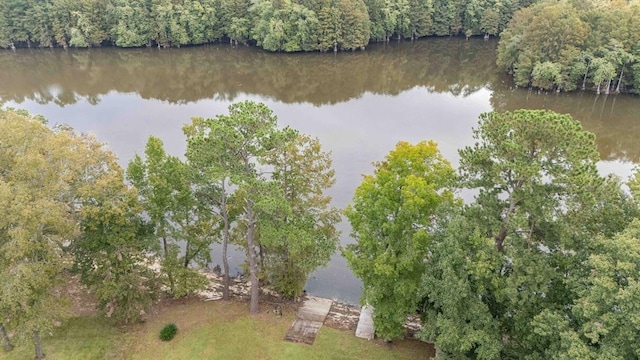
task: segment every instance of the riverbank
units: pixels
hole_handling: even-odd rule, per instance
[[[349,331],[354,334],[357,326],[361,310],[361,306],[344,303],[330,298],[333,303],[326,319],[324,325],[335,329]],[[263,287],[261,290],[261,312],[272,313],[276,307],[282,308],[283,313],[288,313],[295,314],[305,297],[299,297],[293,300],[285,299],[276,292],[268,288]],[[195,296],[205,301],[217,301],[222,299],[222,276],[214,271],[206,270],[202,272],[209,280],[209,284],[206,289],[195,294]],[[248,302],[250,298],[250,285],[249,280],[239,276],[231,279],[230,290],[230,295],[233,300],[237,301]],[[409,316],[405,325],[408,338],[415,338],[415,334],[421,329],[419,318],[416,316]]]
[[[249,306],[241,291],[235,293],[230,301],[214,300],[199,296],[192,296],[178,299],[164,298],[153,305],[142,323],[115,327],[111,320],[97,315],[90,294],[79,284],[77,276],[73,276],[64,290],[72,295],[73,312],[82,316],[73,317],[52,330],[52,336],[43,337],[43,346],[47,359],[107,359],[112,360],[169,359],[311,359],[427,359],[433,356],[433,348],[428,344],[414,340],[394,341],[391,345],[379,340],[369,341],[355,337],[353,331],[339,328],[350,324],[345,321],[327,321],[320,331],[313,345],[297,344],[284,341],[284,337],[295,316],[298,302],[282,302],[276,297],[264,294],[261,304],[261,313],[255,316],[249,315]],[[10,353],[0,352],[0,359],[13,360],[32,358],[33,347],[30,342],[17,345]],[[159,330],[168,323],[176,323],[179,332],[172,341],[164,343],[158,339]],[[232,289],[242,290],[246,281],[236,277]],[[284,304],[282,316],[273,312],[275,304]]]

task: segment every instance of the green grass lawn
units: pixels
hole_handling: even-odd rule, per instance
[[[54,333],[54,337],[45,337],[42,344],[49,360],[132,359],[174,360],[195,359],[357,359],[363,360],[390,359],[427,359],[433,354],[430,345],[416,341],[398,341],[390,345],[377,341],[369,341],[356,338],[351,331],[345,331],[322,327],[313,345],[298,344],[282,341],[294,318],[293,312],[279,318],[266,312],[256,316],[249,316],[247,304],[238,302],[208,302],[190,300],[182,302],[177,301],[168,306],[164,306],[145,323],[127,327],[115,327],[102,318],[88,317],[71,319]],[[9,353],[0,353],[0,359],[14,360],[33,359],[34,353],[31,344],[21,344]],[[179,327],[175,338],[169,342],[163,342],[158,339],[160,329],[171,321]]]

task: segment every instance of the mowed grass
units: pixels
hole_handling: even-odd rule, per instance
[[[207,359],[359,359],[365,360],[400,359],[427,359],[433,355],[432,348],[427,344],[411,340],[399,341],[388,344],[356,338],[352,331],[345,331],[322,327],[313,345],[297,344],[283,341],[284,336],[294,319],[295,313],[285,313],[281,318],[266,312],[269,306],[263,306],[263,313],[255,316],[248,315],[248,304],[240,302],[208,302],[189,300],[174,302],[170,305],[164,306],[144,324],[126,327],[115,327],[104,319],[93,317],[72,319],[55,333],[53,337],[45,337],[42,342],[48,360],[89,359],[130,360],[145,359],[162,360]],[[9,353],[0,353],[0,359],[14,360],[33,359],[34,353],[31,344],[22,344]],[[175,338],[167,343],[158,339],[161,328],[172,321],[179,327]]]

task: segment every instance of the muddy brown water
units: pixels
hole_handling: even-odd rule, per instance
[[[601,157],[600,170],[626,178],[640,156],[640,97],[628,95],[596,95],[590,92],[551,94],[515,88],[509,78],[495,68],[495,41],[442,38],[383,45],[371,45],[366,51],[332,54],[273,54],[255,48],[220,45],[175,49],[124,49],[104,48],[83,50],[29,49],[0,51],[0,104],[25,109],[46,116],[51,124],[66,123],[81,131],[91,132],[110,145],[124,167],[135,153],[141,153],[148,137],[152,135],[162,138],[169,153],[181,156],[186,148],[181,128],[193,116],[213,117],[224,112],[230,103],[247,99],[265,102],[279,116],[279,122],[319,138],[325,149],[332,151],[337,182],[330,192],[335,206],[343,209],[349,202],[363,175],[372,172],[371,162],[381,160],[401,139],[412,142],[435,139],[443,153],[455,166],[458,158],[457,149],[472,143],[472,130],[480,113],[493,110],[512,110],[522,108],[543,108],[570,114],[581,121],[586,129],[595,133]],[[357,303],[361,294],[361,283],[353,275],[340,255],[336,253],[327,267],[312,274],[305,289],[311,294]],[[348,224],[340,223],[342,246],[353,242]],[[238,272],[244,255],[235,251],[230,261]],[[213,248],[212,257],[216,263],[221,262],[219,248]]]

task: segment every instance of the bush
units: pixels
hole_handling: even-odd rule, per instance
[[[161,341],[169,341],[173,339],[176,334],[178,329],[176,325],[172,323],[168,323],[170,324],[165,325],[160,332],[160,336],[159,337]]]

